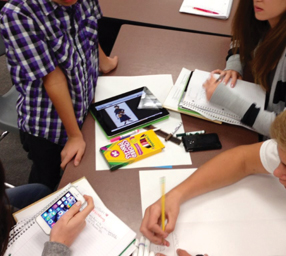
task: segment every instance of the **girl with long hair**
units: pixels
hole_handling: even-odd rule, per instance
[[[212,72],[220,74],[220,79],[216,80],[213,76],[203,85],[206,90],[207,99],[214,103],[218,104],[227,108],[241,117],[241,122],[248,126],[253,128],[262,135],[269,137],[269,130],[270,126],[277,114],[285,110],[286,92],[286,0],[240,0],[233,22],[232,31],[233,35],[231,48],[227,57],[227,61],[225,70],[215,70]],[[226,90],[225,85],[230,79],[232,88],[235,84],[237,79],[243,79],[260,84],[266,90],[266,100],[265,109],[258,108],[254,103],[248,103],[242,98],[234,95],[231,91]]]

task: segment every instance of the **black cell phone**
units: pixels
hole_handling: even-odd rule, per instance
[[[202,151],[205,150],[221,149],[222,146],[221,145],[218,135],[215,133],[212,133],[208,134],[199,134],[183,136],[182,138],[183,144],[185,148],[186,152]]]

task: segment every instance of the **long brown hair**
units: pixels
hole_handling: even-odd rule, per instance
[[[8,206],[8,201],[9,203],[5,190],[5,183],[4,185],[5,179],[5,174],[3,166],[1,160],[0,161],[0,235],[1,249],[0,254],[1,256],[5,253],[7,246],[9,237],[9,233],[13,223],[11,212],[11,210]]]
[[[277,65],[286,45],[286,35],[285,31],[286,27],[286,12],[284,12],[278,24],[272,29],[267,21],[260,21],[255,18],[253,3],[251,0],[240,0],[233,22],[232,27],[233,39],[234,45],[233,52],[236,53],[239,51],[241,62],[250,66],[256,83],[258,83],[268,90],[270,85],[267,84],[267,77],[271,70],[273,70]]]

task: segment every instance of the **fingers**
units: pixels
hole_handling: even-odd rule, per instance
[[[92,197],[90,196],[84,195],[84,197],[87,203],[87,206],[77,215],[80,215],[80,217],[85,219],[90,213],[94,208],[94,202]]]
[[[192,256],[188,253],[187,252],[187,251],[181,249],[177,249],[177,255],[180,256]]]
[[[168,218],[168,222],[166,226],[166,229],[165,229],[168,234],[174,231],[176,223],[176,218],[172,217],[173,218]]]
[[[82,158],[85,151],[86,145],[86,144],[82,136],[82,134],[79,134],[81,135],[70,137],[69,137],[67,142],[64,147],[61,153],[61,159],[62,163],[61,164],[61,168],[64,169],[69,162],[74,158],[74,165],[77,166],[80,162]]]
[[[280,178],[279,177],[279,181],[285,188],[286,186],[286,177],[284,176]]]
[[[148,207],[145,212],[140,229],[141,233],[153,243],[159,245],[163,243],[165,237],[166,238],[168,234],[168,233],[163,231],[159,225],[158,222],[161,216],[160,208],[156,205],[154,206]],[[166,245],[169,244],[167,241]]]
[[[222,74],[224,71],[225,73],[225,71],[218,69],[215,70],[210,73],[215,74]]]
[[[84,197],[87,203],[87,205],[80,213],[80,209],[82,205],[80,201],[79,201],[75,204],[64,214],[62,218],[66,219],[68,222],[71,218],[75,217],[76,219],[85,220],[86,218],[89,214],[94,208],[94,204],[93,199],[91,196],[84,195]]]
[[[213,71],[212,70],[211,74],[220,74],[221,79],[220,82],[224,82],[222,83],[226,84],[230,82],[230,87],[234,87],[237,81],[237,79],[242,79],[242,77],[237,71],[231,70],[220,70],[218,69]]]
[[[75,157],[74,160],[74,166],[78,166],[79,164],[80,163],[85,151],[85,149],[81,148],[79,148],[77,152],[73,153],[71,150],[68,154],[64,149],[61,154],[61,158],[62,162],[60,166],[63,170],[69,162]]]
[[[239,75],[236,71],[229,71],[231,72],[227,72],[227,78],[224,79],[225,84],[227,84],[231,78],[230,86],[233,88],[235,86],[237,79]]]
[[[72,158],[72,156],[70,157],[66,154],[64,153],[62,154],[61,155],[61,159],[62,161],[60,167],[63,169],[65,169],[66,166]]]
[[[284,168],[279,168],[281,167],[281,163],[274,171],[274,173],[273,173],[275,177],[279,178],[279,182],[285,187],[286,187],[286,171],[285,173]]]
[[[83,149],[79,149],[75,157],[74,162],[74,166],[78,166],[81,161],[82,158],[85,151]]]
[[[74,217],[79,211],[81,207],[81,205],[82,205],[80,201],[77,202],[63,215],[61,219],[66,219],[67,221]]]
[[[242,76],[237,72],[233,70],[227,70],[223,81],[226,85],[230,80],[230,87],[232,87],[232,89],[235,85],[237,81],[237,79],[242,79]]]
[[[206,92],[206,96],[208,101],[210,100],[213,94],[219,83],[219,82],[213,75],[212,73],[210,77],[208,80],[207,79],[203,85],[204,89],[205,87]]]

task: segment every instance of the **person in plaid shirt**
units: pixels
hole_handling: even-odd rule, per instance
[[[93,99],[99,71],[107,73],[116,67],[118,62],[117,56],[113,58],[107,57],[99,46],[98,39],[98,20],[102,16],[100,8],[97,0],[11,0],[1,9],[0,22],[1,33],[5,41],[7,61],[13,84],[19,93],[19,97],[16,106],[18,114],[18,124],[22,144],[33,164],[28,183],[42,183],[54,190],[60,179],[60,172],[72,158],[75,166],[79,164],[84,153],[86,145],[80,129],[87,114],[89,106]]]

